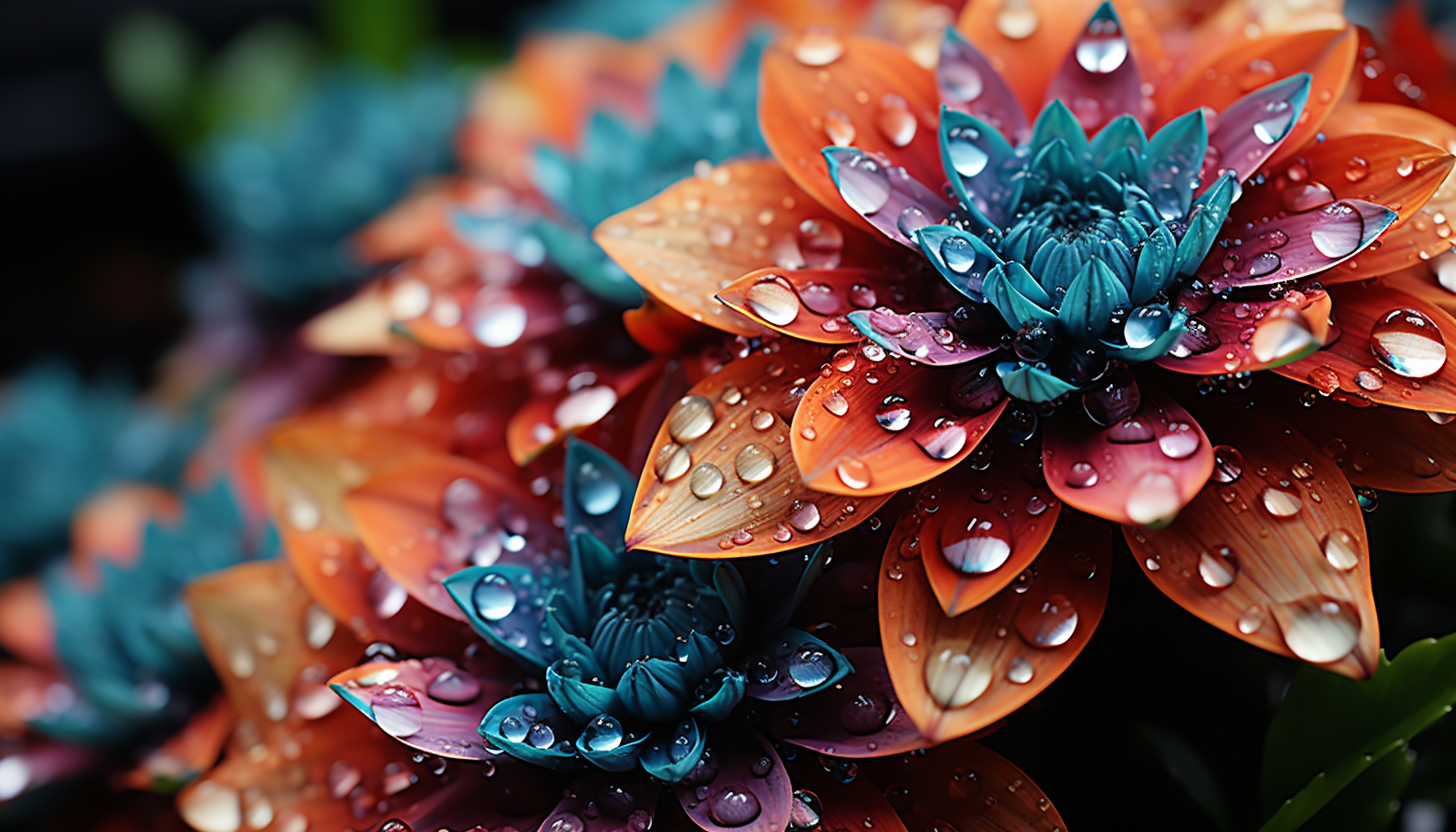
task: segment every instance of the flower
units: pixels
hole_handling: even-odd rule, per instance
[[[1356,62],[1357,36],[1350,26],[1281,32],[1274,16],[1233,35],[1224,19],[1175,35],[1191,47],[1174,56],[1144,10],[1123,19],[1111,4],[1080,4],[1081,16],[1039,4],[972,4],[945,38],[933,73],[891,44],[810,28],[765,52],[759,122],[776,161],[732,161],[603,223],[595,237],[657,300],[731,333],[786,336],[830,348],[764,342],[746,362],[773,362],[701,381],[667,418],[627,530],[630,544],[659,552],[763,554],[800,545],[830,523],[842,533],[898,490],[925,484],[887,542],[880,581],[881,636],[897,694],[925,735],[944,739],[983,728],[1024,702],[1065,668],[1101,618],[1111,542],[1086,516],[1118,523],[1148,578],[1193,613],[1249,643],[1360,678],[1375,670],[1378,637],[1357,488],[1456,489],[1448,413],[1456,413],[1456,370],[1446,359],[1456,320],[1437,306],[1387,283],[1384,276],[1449,247],[1420,213],[1448,178],[1452,156],[1424,142],[1437,120],[1418,114],[1390,123],[1414,136],[1368,134],[1342,99]],[[734,489],[695,489],[699,470],[728,471],[749,447],[769,449],[771,478],[737,477]],[[703,246],[718,226],[757,229],[722,246]],[[670,236],[635,218],[646,213],[675,228]],[[792,522],[809,505],[813,522]]]

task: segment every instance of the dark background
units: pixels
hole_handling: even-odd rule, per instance
[[[38,355],[61,355],[86,370],[122,368],[139,381],[179,332],[183,321],[172,292],[180,266],[208,249],[187,185],[160,143],[122,109],[108,89],[102,72],[101,47],[106,28],[123,12],[140,7],[158,8],[181,22],[214,51],[262,17],[283,16],[317,28],[308,0],[164,0],[147,3],[124,0],[18,0],[0,4],[0,250],[0,376],[6,376]],[[489,0],[439,0],[435,3],[438,32],[503,44],[524,15],[546,4],[540,0],[506,3]]]

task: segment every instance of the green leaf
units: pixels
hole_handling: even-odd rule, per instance
[[[187,142],[189,127],[188,103],[192,94],[201,48],[194,37],[173,19],[153,10],[139,10],[123,14],[106,34],[103,50],[103,59],[108,83],[125,107],[173,143],[179,145]]]
[[[1399,808],[1401,796],[1410,780],[1414,768],[1416,753],[1408,749],[1403,752],[1391,753],[1376,761],[1331,800],[1303,827],[1306,832],[1375,832],[1388,828]]]
[[[397,71],[405,70],[415,55],[424,44],[432,28],[432,4],[418,0],[320,0],[319,11],[324,25],[336,47],[345,54],[371,61],[383,67]]]
[[[1370,680],[1357,681],[1307,666],[1300,670],[1266,736],[1262,788],[1265,810],[1272,813],[1260,832],[1278,832],[1300,828],[1361,775],[1392,752],[1403,756],[1411,737],[1448,712],[1456,701],[1456,633],[1438,640],[1425,640],[1409,646],[1391,662],[1382,656],[1380,667]],[[1395,778],[1395,764],[1381,777]]]

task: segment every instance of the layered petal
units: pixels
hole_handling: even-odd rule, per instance
[[[1007,403],[995,378],[986,378],[974,364],[959,372],[971,375],[965,385],[958,385],[958,372],[925,368],[893,356],[887,357],[876,344],[855,352],[841,351],[813,380],[794,414],[791,436],[793,455],[810,487],[834,494],[887,494],[925,481],[950,468],[971,453]],[[953,387],[974,386],[973,394],[953,399]]]
[[[1042,442],[1042,457],[1046,481],[1052,492],[1072,507],[1114,522],[1153,526],[1166,525],[1200,492],[1213,470],[1213,449],[1196,419],[1146,377],[1140,381],[1140,406],[1106,429],[1079,413],[1061,414],[1046,425]]]
[[[846,648],[843,652],[855,671],[808,701],[789,701],[767,707],[774,738],[824,754],[843,757],[872,757],[905,753],[929,746],[896,697],[882,649],[876,647]]]
[[[1216,300],[1189,322],[1184,333],[1167,354],[1156,360],[1159,365],[1178,372],[1202,375],[1217,375],[1262,370],[1302,358],[1331,340],[1330,313],[1332,305],[1329,293],[1312,288],[1307,291],[1291,291],[1276,300]]]
[[[627,535],[627,546],[694,557],[748,556],[786,550],[816,543],[866,520],[886,498],[841,496],[811,490],[790,450],[786,416],[791,415],[798,392],[818,371],[823,355],[819,350],[791,342],[777,342],[730,363],[697,384],[673,406],[659,431],[638,485]]]
[[[1338,466],[1305,437],[1270,415],[1253,419],[1230,407],[1213,425],[1219,461],[1213,483],[1182,511],[1174,525],[1163,529],[1125,528],[1127,541],[1149,579],[1184,608],[1221,629],[1261,648],[1325,666],[1360,679],[1374,672],[1378,659],[1378,626],[1369,578],[1368,541],[1356,497]]]
[[[886,548],[879,588],[881,637],[894,688],[907,713],[927,740],[941,742],[975,732],[1001,719],[1036,695],[1065,670],[1091,637],[1106,605],[1112,544],[1106,528],[1085,517],[1063,517],[1056,532],[1032,567],[1023,572],[1016,585],[1005,589],[976,608],[952,619],[944,614],[932,594],[919,553],[897,546]]]
[[[1337,341],[1305,359],[1276,368],[1281,375],[1316,386],[1327,394],[1335,392],[1389,406],[1443,413],[1456,413],[1456,364],[1448,360],[1449,345],[1456,342],[1456,318],[1433,304],[1377,283],[1334,287],[1330,292],[1334,300],[1333,321],[1342,334]]]
[[[896,262],[875,233],[830,216],[833,209],[819,204],[790,179],[784,168],[771,160],[736,160],[718,166],[705,177],[691,177],[670,187],[650,200],[601,224],[593,237],[609,255],[655,298],[691,319],[734,334],[759,335],[766,330],[715,300],[715,295],[748,272],[766,268],[834,268],[842,264],[865,268]],[[843,202],[831,191],[834,201]]]
[[[1074,43],[1056,75],[1051,78],[1046,94],[1046,100],[1061,99],[1072,107],[1079,123],[1090,135],[1120,115],[1129,115],[1146,126],[1153,108],[1143,91],[1143,78],[1136,60],[1132,55],[1129,40],[1111,3],[1104,3],[1098,8]]]
[[[913,282],[905,280],[903,271],[843,267],[828,269],[761,269],[743,276],[717,294],[718,300],[761,325],[802,340],[828,344],[856,343],[862,335],[846,316],[852,312],[883,306],[891,309],[908,311],[906,300],[920,295]]]
[[[390,736],[417,750],[450,759],[485,760],[498,756],[486,748],[477,730],[483,717],[494,704],[510,696],[517,679],[477,675],[478,671],[462,667],[447,658],[433,658],[370,662],[334,675],[329,684],[331,689]]]
[[[780,832],[789,825],[794,790],[782,761],[769,743],[754,729],[720,730],[713,733],[695,769],[673,787],[683,808],[691,819],[708,832]]]

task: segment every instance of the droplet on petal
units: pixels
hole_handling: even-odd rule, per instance
[[[1337,661],[1350,654],[1357,644],[1362,625],[1358,614],[1350,604],[1327,597],[1311,597],[1275,609],[1286,644],[1299,658],[1314,663],[1327,663]]]
[[[1388,369],[1406,378],[1426,378],[1440,372],[1447,360],[1447,348],[1440,330],[1432,319],[1420,311],[1412,309],[1395,309],[1388,312],[1377,321],[1371,331],[1370,348],[1375,357]]]
[[[801,305],[798,297],[795,292],[775,279],[764,279],[749,288],[745,295],[745,302],[749,309],[769,323],[776,326],[785,326],[793,322],[799,314]]]
[[[1357,542],[1350,533],[1342,529],[1338,529],[1327,534],[1322,541],[1322,548],[1327,560],[1332,566],[1341,571],[1351,571],[1359,565],[1359,551]]]

